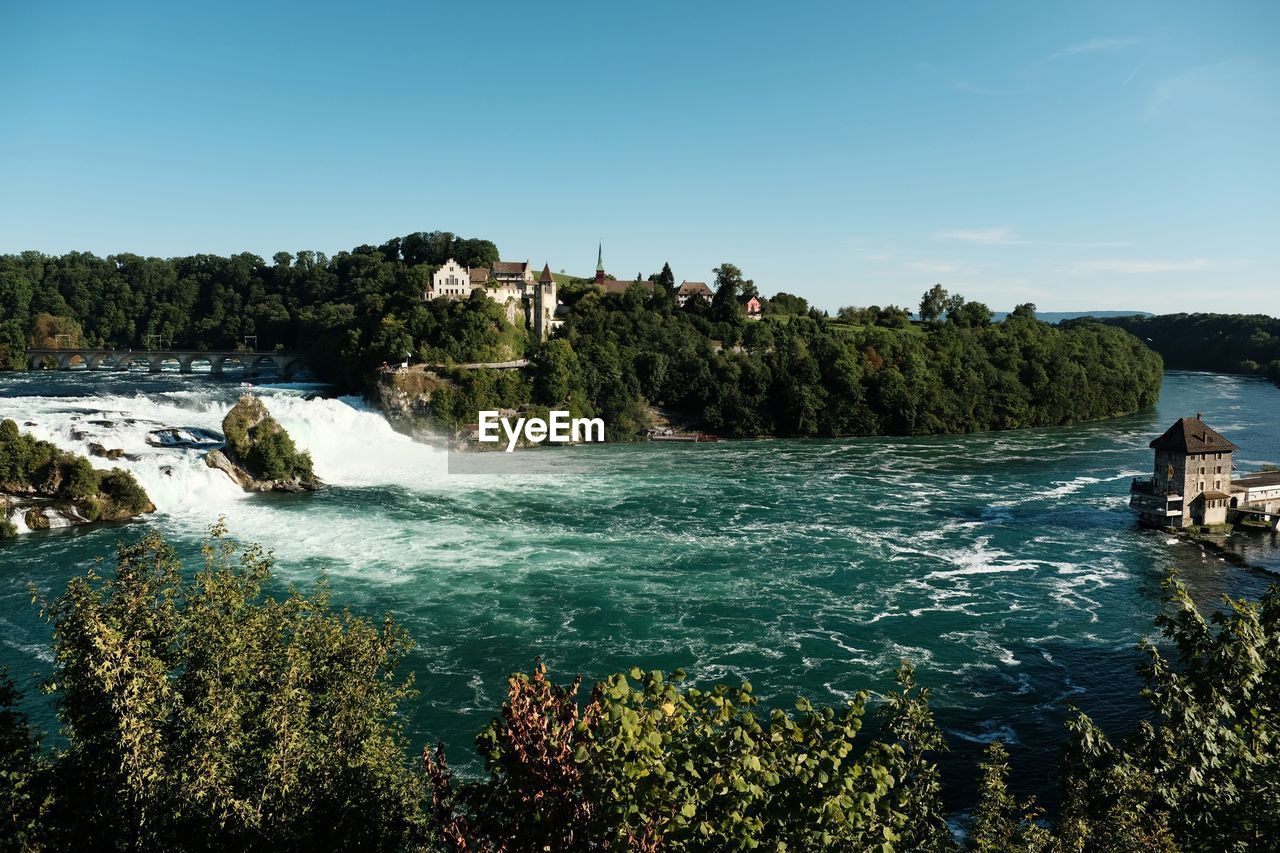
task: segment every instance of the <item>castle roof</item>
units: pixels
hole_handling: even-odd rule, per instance
[[[1188,418],[1184,417],[1175,422],[1164,434],[1150,443],[1151,448],[1187,454],[1194,454],[1212,452],[1233,452],[1239,448],[1220,434],[1209,427],[1199,418]]]
[[[549,267],[549,263],[544,264],[544,268],[539,277],[539,282],[545,284],[554,282],[554,278]]]
[[[494,263],[493,270],[494,274],[521,275],[525,273],[529,265],[528,261],[520,262],[512,262],[498,261]]]
[[[470,282],[474,285],[483,285],[488,281],[490,274],[489,269],[484,267],[469,268],[469,274]]]

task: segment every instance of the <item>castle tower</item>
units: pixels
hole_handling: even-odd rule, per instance
[[[534,331],[539,340],[546,339],[550,329],[550,321],[556,309],[557,301],[556,282],[547,262],[538,280],[538,286],[534,288],[534,297],[532,307]]]
[[[598,258],[595,276],[595,282],[598,284],[603,284],[605,280],[605,271],[602,259],[602,243],[598,245]]]

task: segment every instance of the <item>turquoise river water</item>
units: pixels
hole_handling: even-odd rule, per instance
[[[27,585],[53,595],[124,539],[156,527],[195,562],[202,533],[223,515],[235,537],[275,549],[279,581],[307,584],[327,569],[335,600],[373,618],[389,611],[410,630],[418,645],[409,662],[422,692],[408,723],[414,744],[445,740],[454,763],[475,772],[471,740],[502,701],[506,675],[541,655],[564,681],[581,672],[589,681],[620,669],[684,667],[696,682],[749,679],[766,703],[789,704],[797,694],[834,704],[862,689],[885,691],[900,660],[916,661],[953,752],[946,765],[958,807],[965,803],[981,745],[999,736],[1011,742],[1019,788],[1048,794],[1068,705],[1083,707],[1112,731],[1128,730],[1139,712],[1136,643],[1152,633],[1162,577],[1177,568],[1208,605],[1223,593],[1257,596],[1269,581],[1267,573],[1238,568],[1168,535],[1138,530],[1126,506],[1129,478],[1151,472],[1149,441],[1178,417],[1198,413],[1241,447],[1239,471],[1280,459],[1280,390],[1263,381],[1211,374],[1167,373],[1160,405],[1137,415],[1081,426],[945,437],[735,441],[706,445],[617,445],[536,451],[552,470],[527,477],[449,475],[441,451],[402,436],[358,400],[315,397],[316,385],[266,385],[257,389],[300,446],[310,450],[327,489],[307,496],[246,495],[200,461],[201,450],[147,445],[147,432],[163,427],[215,429],[241,389],[237,383],[199,376],[72,372],[0,374],[0,411],[40,437],[81,453],[92,441],[137,455],[128,463],[159,507],[146,523],[28,533],[0,545],[0,663],[11,666],[37,722],[52,725],[49,707],[33,688],[49,672],[48,627],[39,621]],[[1256,564],[1280,572],[1280,547],[1266,534],[1234,542]]]

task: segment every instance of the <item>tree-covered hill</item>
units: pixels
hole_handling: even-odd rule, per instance
[[[1265,376],[1280,383],[1280,319],[1265,315],[1184,314],[1106,318],[1102,322],[1121,328],[1140,338],[1163,357],[1167,368],[1214,371]]]
[[[605,419],[611,439],[634,437],[648,425],[652,405],[669,409],[687,422],[727,436],[790,436],[948,433],[1070,423],[1128,413],[1152,404],[1159,393],[1160,359],[1128,333],[1096,323],[1078,323],[1061,330],[1035,320],[1033,306],[1022,306],[1005,322],[993,325],[988,307],[934,286],[920,303],[921,324],[911,324],[908,310],[896,306],[841,309],[838,318],[827,318],[799,297],[782,292],[764,300],[765,320],[746,320],[738,298],[757,294],[756,286],[732,263],[715,269],[715,298],[678,307],[670,267],[622,293],[605,293],[588,279],[563,280],[559,294],[570,312],[562,330],[548,342],[532,340],[518,311],[515,323],[480,291],[463,301],[421,299],[436,266],[451,257],[467,265],[489,265],[499,256],[493,243],[431,231],[326,257],[313,252],[277,253],[270,263],[250,254],[164,259],[75,253],[53,258],[32,252],[0,257],[0,362],[21,367],[23,349],[62,342],[132,348],[164,346],[233,349],[249,340],[259,349],[283,348],[308,354],[318,377],[354,389],[368,389],[379,365],[409,358],[429,363],[500,361],[531,355],[535,366],[524,374],[494,377],[478,371],[459,376],[433,403],[438,419],[453,427],[473,422],[479,408],[558,407]]]
[[[400,361],[408,352],[424,360],[484,360],[522,356],[526,334],[510,328],[500,307],[482,299],[473,305],[420,299],[434,268],[451,257],[465,265],[490,266],[499,256],[492,241],[460,238],[446,232],[419,232],[376,246],[365,245],[329,258],[319,252],[277,253],[269,262],[248,252],[231,256],[201,255],[164,259],[122,253],[103,258],[80,251],[52,257],[35,252],[0,256],[0,366],[19,367],[25,346],[49,346],[60,340],[76,344],[141,349],[154,345],[231,350],[244,345],[247,335],[258,350],[286,349],[307,353],[319,376],[355,388],[383,361]]]
[[[730,301],[704,308],[677,309],[660,289],[650,298],[637,290],[623,295],[588,295],[578,302],[560,337],[542,349],[535,367],[533,400],[546,406],[566,404],[605,418],[606,424],[628,427],[638,418],[637,400],[684,412],[708,429],[727,436],[771,435],[794,436],[950,433],[1072,423],[1135,411],[1155,403],[1161,383],[1161,359],[1129,334],[1093,322],[1062,331],[1025,315],[991,325],[985,307],[966,312],[962,297],[951,314],[926,327],[899,324],[889,311],[889,326],[844,324],[805,316],[789,316],[787,322],[745,320]]]

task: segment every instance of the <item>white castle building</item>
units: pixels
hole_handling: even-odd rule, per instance
[[[468,299],[475,290],[483,290],[489,298],[506,308],[509,321],[514,322],[517,308],[523,306],[526,321],[539,339],[544,339],[563,322],[555,316],[558,303],[556,282],[547,264],[539,277],[535,280],[529,262],[496,262],[492,268],[465,268],[450,258],[433,274],[430,288],[423,293],[423,299],[445,298],[459,300]]]

